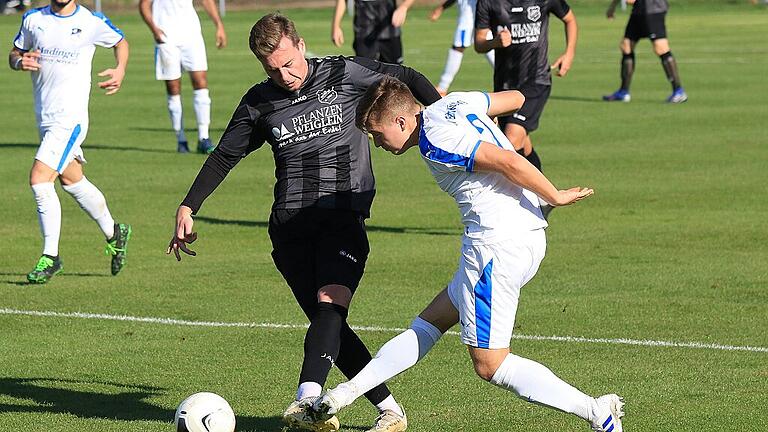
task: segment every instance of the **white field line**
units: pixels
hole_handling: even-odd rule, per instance
[[[264,322],[258,323],[231,322],[193,321],[168,318],[144,317],[77,312],[36,311],[0,308],[0,315],[15,315],[39,317],[72,318],[135,322],[176,326],[243,328],[287,329],[305,329],[308,325],[300,324],[289,324]],[[683,342],[652,340],[641,340],[621,338],[593,338],[566,336],[547,336],[514,334],[513,339],[537,341],[550,341],[572,343],[584,343],[630,345],[654,347],[688,348],[714,350],[768,353],[768,347],[746,346],[739,346],[693,342]],[[398,333],[404,331],[404,328],[365,326],[352,326],[354,330],[373,332]],[[456,335],[460,333],[451,331],[447,334]]]

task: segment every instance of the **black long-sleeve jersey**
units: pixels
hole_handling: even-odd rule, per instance
[[[189,207],[196,213],[206,199],[240,160],[267,142],[271,145],[275,162],[275,184],[273,210],[315,207],[356,211],[368,217],[375,191],[368,136],[355,127],[354,117],[358,100],[368,87],[382,78],[386,74],[394,76],[406,84],[421,103],[428,105],[439,99],[439,94],[424,76],[410,68],[357,57],[308,58],[309,69],[305,83],[298,92],[289,92],[268,79],[252,87],[241,100],[216,148],[203,165],[182,204]]]

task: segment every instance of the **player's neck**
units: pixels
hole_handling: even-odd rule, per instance
[[[415,115],[416,123],[415,127],[412,131],[405,145],[406,149],[418,145],[420,135],[422,119],[422,112],[420,112]]]
[[[55,14],[61,16],[68,16],[73,14],[76,10],[78,6],[76,0],[72,0],[66,3],[62,2],[51,1],[51,11]]]

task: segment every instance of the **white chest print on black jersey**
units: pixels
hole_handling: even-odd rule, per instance
[[[333,103],[338,99],[338,94],[332,86],[331,88],[317,91],[317,97],[319,102],[324,105],[310,111],[306,111],[294,116],[287,122],[281,124],[279,128],[276,126],[272,128],[272,132],[277,140],[279,148],[294,143],[302,142],[319,136],[334,133],[341,132],[341,127],[343,120],[343,114],[342,105],[338,103]],[[304,95],[291,103],[296,103],[298,99],[307,100]],[[293,130],[291,132],[285,124],[288,123]]]

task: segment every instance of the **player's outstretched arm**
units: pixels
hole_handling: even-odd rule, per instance
[[[192,209],[186,206],[182,205],[177,210],[174,234],[167,249],[166,254],[174,253],[177,261],[181,261],[181,255],[179,251],[191,256],[196,256],[196,252],[189,249],[187,245],[192,243],[197,239],[197,234],[192,231],[193,226]]]
[[[106,95],[111,95],[117,93],[121,87],[126,71],[129,54],[129,45],[126,39],[124,38],[113,47],[116,61],[116,66],[113,68],[107,69],[99,73],[98,76],[103,77],[110,77],[106,80],[98,83],[99,87],[106,90]]]
[[[558,69],[557,76],[564,77],[570,69],[575,55],[576,44],[578,32],[578,28],[575,16],[571,9],[562,19],[565,27],[566,47],[565,51],[551,66],[552,69]]]
[[[219,50],[227,46],[227,37],[222,19],[221,19],[216,3],[212,0],[203,0],[202,2],[205,10],[213,22],[216,27],[216,45]]]
[[[565,190],[559,190],[537,169],[524,158],[515,152],[501,148],[494,144],[482,142],[479,146],[475,154],[474,168],[476,171],[497,172],[502,174],[510,181],[522,187],[535,193],[548,203],[554,206],[561,206],[568,205],[594,194],[593,189],[577,187]]]
[[[510,114],[515,112],[521,108],[525,100],[524,94],[517,90],[508,90],[506,91],[488,93],[490,102],[487,114],[491,117]]]
[[[616,8],[620,1],[621,0],[612,0],[608,7],[606,11],[606,17],[609,19],[613,19],[615,16],[615,12]]]
[[[332,23],[332,30],[331,39],[335,46],[338,47],[342,46],[344,42],[344,38],[343,31],[341,27],[341,23],[344,13],[346,9],[346,0],[337,0],[336,4],[333,18]]]
[[[15,47],[9,52],[9,65],[13,70],[30,71],[35,71],[39,70],[41,66],[38,62],[41,54],[39,50],[25,52]]]

